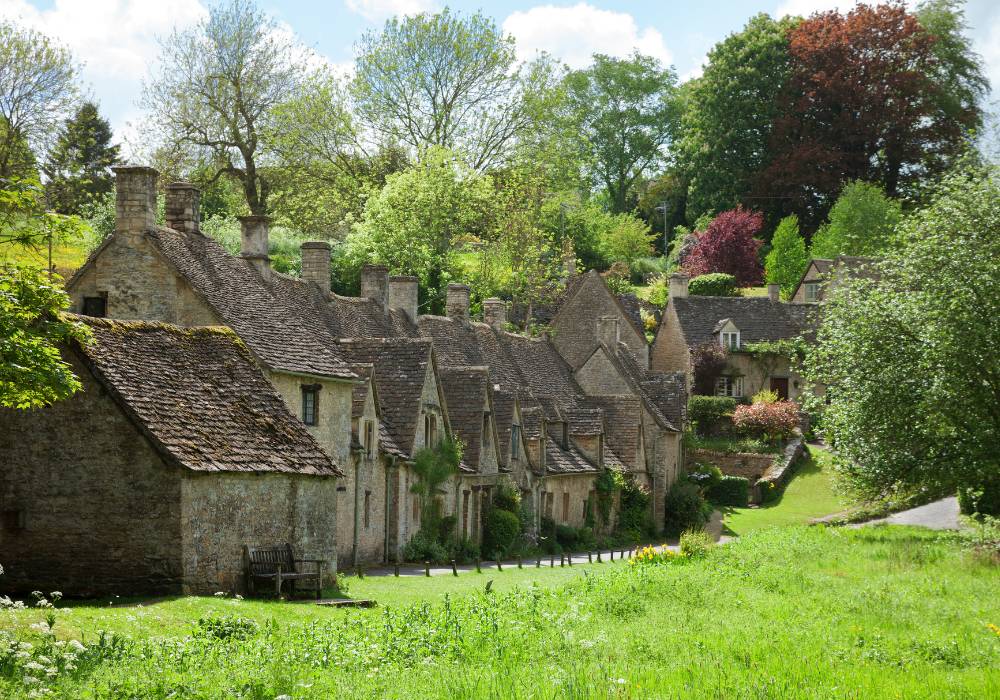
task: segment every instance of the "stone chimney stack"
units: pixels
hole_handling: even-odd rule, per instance
[[[363,266],[361,274],[361,297],[373,300],[379,305],[383,312],[387,314],[388,306],[388,268],[383,265],[369,265]]]
[[[775,302],[780,302],[780,284],[767,284],[767,290],[770,301]]]
[[[668,294],[669,298],[688,298],[688,287],[690,279],[688,276],[682,273],[672,273],[669,278],[669,285]]]
[[[500,299],[492,298],[483,301],[483,311],[484,321],[494,329],[499,332],[505,329],[507,318],[507,309],[506,302]]]
[[[271,273],[269,251],[269,232],[270,218],[261,216],[244,216],[239,218],[241,226],[241,256],[252,264],[260,273],[263,278],[268,279]]]
[[[469,286],[462,284],[450,283],[447,288],[446,305],[446,313],[449,318],[466,321],[469,319],[470,297],[470,290]]]
[[[166,186],[165,209],[165,218],[167,227],[185,233],[200,233],[200,190],[192,184],[184,182],[174,182]]]
[[[125,234],[141,234],[156,228],[156,214],[157,210],[156,191],[158,172],[153,168],[141,166],[120,166],[113,169],[116,176],[116,231]]]
[[[301,257],[302,261],[301,274],[302,279],[316,284],[325,295],[329,294],[331,290],[330,268],[331,254],[331,245],[324,241],[308,241],[301,244]]]
[[[610,348],[615,350],[620,339],[619,319],[615,316],[605,316],[598,319],[596,323],[597,340],[601,343]]]
[[[403,311],[415,324],[418,314],[418,297],[419,281],[417,276],[391,276],[388,281],[388,300],[389,308]]]
[[[573,277],[577,273],[576,262],[576,256],[572,241],[568,238],[564,238],[562,248],[563,276],[567,280]]]

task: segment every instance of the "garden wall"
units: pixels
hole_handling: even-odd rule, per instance
[[[762,502],[763,489],[781,488],[787,484],[794,472],[794,466],[804,453],[804,444],[801,436],[790,440],[780,455],[752,453],[729,453],[700,449],[692,449],[689,453],[690,462],[716,465],[725,475],[745,477],[751,481],[750,502],[756,504]]]

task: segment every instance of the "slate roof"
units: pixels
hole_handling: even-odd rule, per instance
[[[463,461],[473,470],[479,470],[483,438],[483,407],[488,403],[489,375],[486,367],[444,367],[439,370],[439,376],[447,405],[449,421],[453,431],[464,443]]]
[[[667,373],[647,372],[645,378],[641,382],[641,387],[644,393],[657,407],[675,429],[682,429],[687,422],[687,378],[685,373],[681,372]]]
[[[421,396],[427,371],[433,366],[433,355],[430,341],[423,339],[401,338],[351,338],[338,341],[337,346],[341,353],[353,363],[373,365],[380,412],[388,433],[398,450],[405,452],[411,448],[416,432]]]
[[[239,338],[229,328],[182,328],[159,323],[136,321],[117,321],[80,316],[75,318],[91,328],[93,341],[78,350],[86,364],[162,454],[183,467],[197,472],[274,472],[335,477],[341,473],[304,426],[291,413]]]
[[[571,442],[565,450],[554,440],[548,439],[545,446],[546,450],[546,471],[555,474],[586,473],[595,473],[601,470],[595,465],[591,464]]]
[[[605,445],[631,469],[638,468],[645,470],[646,465],[638,465],[638,447],[641,405],[640,400],[633,396],[591,396],[586,399],[588,404],[600,410],[603,416],[605,431]]]
[[[581,408],[568,408],[564,413],[568,426],[569,434],[573,436],[590,437],[601,435],[604,431],[604,425],[602,413],[600,408]]]
[[[797,305],[774,302],[765,297],[734,297],[690,296],[685,298],[674,298],[669,301],[674,306],[685,340],[690,348],[716,340],[714,331],[719,321],[729,318],[740,331],[741,344],[797,337],[801,333],[803,316],[796,309]]]

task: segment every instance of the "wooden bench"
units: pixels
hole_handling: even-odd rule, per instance
[[[323,571],[326,561],[319,559],[294,559],[291,544],[262,547],[244,546],[244,553],[247,575],[247,587],[250,594],[254,594],[257,581],[266,581],[273,584],[275,594],[280,597],[283,583],[289,582],[289,593],[293,595],[297,582],[311,582],[315,590],[316,598],[320,599],[323,586]],[[303,570],[302,565],[314,565],[314,570]]]

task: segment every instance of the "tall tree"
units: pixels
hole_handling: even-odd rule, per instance
[[[782,114],[775,124],[773,139],[775,158],[758,182],[757,195],[780,198],[783,211],[798,213],[802,222],[813,228],[821,219],[846,180],[861,179],[881,184],[891,197],[911,192],[916,184],[941,170],[962,151],[971,129],[980,123],[980,114],[975,102],[957,110],[948,95],[956,95],[951,73],[935,46],[940,41],[899,3],[872,7],[862,4],[844,16],[834,11],[814,15],[790,31],[791,74],[783,94]]]
[[[308,52],[249,0],[231,0],[225,4],[213,6],[207,18],[191,29],[175,32],[162,43],[162,68],[144,88],[143,104],[153,115],[165,141],[190,151],[198,160],[214,167],[214,179],[224,176],[234,179],[242,188],[251,215],[267,215],[270,184],[263,166],[275,132],[277,108],[298,94],[309,57]]]
[[[461,154],[471,168],[479,170],[501,162],[516,140],[532,126],[532,114],[526,103],[526,93],[531,91],[534,71],[523,71],[516,63],[513,38],[502,33],[493,20],[480,13],[459,17],[446,9],[440,13],[390,19],[380,32],[366,32],[357,47],[356,72],[353,89],[360,115],[383,137],[406,144],[417,151],[430,146],[440,146]]]
[[[898,202],[887,197],[879,186],[857,180],[847,185],[830,211],[828,222],[821,227],[813,237],[810,253],[812,258],[832,258],[838,255],[871,256],[880,256],[888,252],[893,245],[896,226],[901,219],[901,206]]]
[[[5,179],[14,174],[15,164],[23,163],[24,143],[36,152],[44,151],[59,123],[71,109],[77,97],[77,69],[68,50],[58,45],[43,34],[0,20],[0,132],[0,179]]]
[[[97,106],[91,102],[85,102],[70,119],[66,120],[55,145],[43,167],[46,178],[46,196],[50,207],[63,214],[75,214],[80,212],[81,206],[96,197],[112,191],[113,183],[111,167],[119,158],[119,146],[112,144],[112,131],[109,123],[99,115]]]
[[[791,295],[807,268],[810,260],[804,239],[799,232],[798,219],[794,214],[781,220],[772,237],[771,248],[765,259],[765,279],[768,284],[779,284],[783,295],[787,298]]]
[[[764,13],[752,18],[742,30],[727,37],[710,51],[703,75],[690,83],[686,90],[678,149],[683,169],[690,179],[687,207],[688,220],[692,221],[704,214],[713,214],[739,205],[762,204],[749,198],[755,178],[771,163],[772,153],[770,141],[774,123],[780,113],[779,98],[789,79],[790,62],[788,33],[800,20],[787,17],[777,21]]]
[[[570,95],[591,164],[593,181],[606,190],[613,212],[623,214],[635,205],[635,184],[663,164],[667,157],[666,148],[675,129],[678,111],[676,97],[676,75],[672,69],[664,69],[657,59],[637,53],[626,60],[595,54],[593,65],[586,69],[570,73],[567,79]]]
[[[713,219],[704,232],[696,233],[696,240],[684,259],[682,266],[684,272],[693,277],[711,273],[725,273],[733,275],[740,286],[751,286],[759,284],[763,276],[763,268],[757,254],[763,242],[756,237],[762,229],[763,218],[760,213],[738,208],[720,214]]]

